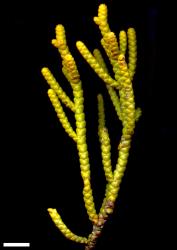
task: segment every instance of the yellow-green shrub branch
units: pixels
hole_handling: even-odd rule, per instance
[[[132,84],[133,77],[136,69],[137,54],[136,33],[133,28],[129,28],[127,33],[122,30],[119,34],[119,44],[115,33],[111,31],[108,22],[107,6],[101,3],[98,9],[98,16],[94,17],[94,21],[98,25],[102,35],[101,43],[108,57],[113,69],[115,79],[113,79],[109,73],[105,62],[99,50],[95,49],[92,54],[88,49],[83,42],[79,41],[75,45],[83,57],[105,84],[118,117],[122,124],[122,135],[118,147],[118,157],[114,172],[112,169],[111,158],[111,145],[108,130],[105,123],[105,114],[103,97],[100,93],[98,96],[98,135],[100,143],[103,168],[105,173],[106,182],[107,181],[104,198],[99,213],[96,212],[91,185],[91,180],[89,154],[86,137],[86,125],[84,109],[84,100],[82,84],[78,70],[74,59],[69,50],[66,39],[64,27],[60,24],[56,26],[56,38],[52,40],[52,44],[57,48],[62,60],[62,71],[67,80],[71,85],[73,93],[73,102],[65,93],[48,68],[43,68],[42,73],[49,85],[48,95],[52,104],[63,127],[68,134],[76,142],[79,158],[81,175],[83,182],[83,197],[85,206],[89,219],[93,225],[92,231],[87,238],[76,235],[69,230],[62,220],[56,209],[49,208],[48,211],[53,221],[64,236],[73,241],[85,244],[85,250],[90,250],[94,248],[96,240],[101,233],[103,227],[109,216],[113,211],[116,199],[119,193],[120,186],[127,164],[132,137],[135,127],[135,122],[139,119],[141,112],[140,108],[135,109],[134,94]],[[61,102],[67,107],[71,109],[74,113],[76,126],[76,131],[74,131],[62,107]],[[128,67],[125,57],[128,44]]]
[[[60,54],[62,59],[64,59],[65,56],[69,54],[70,54],[69,48],[68,48],[66,39],[64,26],[60,24],[59,23],[56,27],[55,31],[56,35],[56,39],[52,39],[52,43],[58,50],[59,54]]]
[[[107,85],[106,86],[106,87],[110,96],[110,98],[116,111],[117,115],[119,119],[120,121],[121,119],[121,114],[120,103],[118,95],[114,89],[114,88]],[[105,62],[100,51],[97,49],[96,48],[93,52],[93,54],[97,61],[105,71],[106,72],[108,73],[108,70]]]
[[[127,48],[127,36],[125,31],[123,30],[121,31],[120,31],[119,35],[119,39],[120,53],[124,55],[125,55]]]
[[[72,85],[74,99],[75,109],[76,133],[77,137],[77,147],[79,155],[81,174],[83,181],[84,186],[83,189],[83,194],[85,205],[89,218],[92,222],[96,220],[97,216],[91,187],[90,178],[90,169],[89,156],[87,147],[86,136],[86,126],[84,108],[84,101],[82,85],[78,71],[73,57],[69,54],[64,57],[64,64],[66,68],[70,75],[70,78]]]
[[[83,94],[82,85],[80,80],[80,76],[75,63],[74,59],[69,51],[66,41],[64,29],[62,25],[58,25],[56,28],[56,39],[52,40],[53,45],[58,48],[60,54],[62,59],[63,68],[63,72],[65,76],[72,86],[74,98],[74,111],[76,123],[76,134],[72,129],[65,114],[59,101],[54,90],[49,88],[48,93],[49,97],[56,111],[61,123],[66,131],[76,142],[79,155],[81,174],[84,183],[83,192],[84,200],[86,209],[90,220],[93,222],[97,220],[97,216],[93,199],[92,191],[90,181],[90,170],[89,159],[86,140],[86,131],[85,116],[83,108]],[[48,69],[44,68],[42,71],[43,75],[50,85],[52,87],[56,90],[56,81],[52,74],[50,73]],[[67,237],[67,234],[71,234],[71,233],[63,222],[61,224],[62,224],[66,230],[61,232]],[[78,238],[78,236],[72,234],[72,239],[84,242],[82,237]],[[55,225],[56,217],[61,220],[60,216],[58,215],[56,209],[53,218]],[[64,102],[65,96],[61,96],[62,101]],[[62,226],[57,228],[62,229]],[[48,211],[51,212],[51,210]]]
[[[122,88],[120,93],[122,100],[122,111],[124,114],[124,116],[122,134],[121,140],[119,146],[119,152],[117,164],[113,174],[113,180],[110,184],[109,189],[107,196],[108,200],[114,203],[118,195],[118,192],[120,188],[120,184],[125,171],[128,158],[131,140],[134,131],[135,123],[135,110],[134,95],[132,85],[130,78],[129,72],[126,64],[124,55],[120,54],[118,58],[118,60],[120,71],[120,80]]]
[[[106,4],[100,4],[98,10],[98,16],[93,18],[94,22],[98,25],[102,35],[102,36],[106,35],[104,34],[107,33],[111,31],[108,23],[108,12]]]
[[[98,9],[98,17],[94,17],[94,20],[97,25],[98,25],[102,35],[101,43],[109,59],[111,64],[112,64],[114,73],[115,73],[115,77],[118,83],[119,83],[118,78],[118,65],[117,60],[119,52],[119,48],[117,39],[115,34],[111,30],[108,23],[108,12],[106,4],[100,4],[99,8]]]
[[[97,61],[106,73],[110,73],[108,71],[108,69],[102,55],[99,49],[94,49],[93,54],[93,55]]]
[[[93,226],[93,232],[89,235],[87,247],[84,249],[90,250],[95,244],[96,239],[100,234],[103,227],[108,218],[108,215],[112,213],[114,208],[115,201],[118,195],[121,181],[125,171],[128,158],[131,141],[132,136],[134,131],[135,123],[135,107],[133,90],[128,69],[126,64],[124,55],[120,54],[118,58],[118,62],[120,71],[120,76],[121,90],[119,91],[120,97],[121,95],[122,112],[124,115],[122,134],[121,140],[118,148],[119,150],[118,160],[115,169],[113,173],[113,179],[107,184],[106,188],[105,197],[102,204],[98,218],[98,223]]]
[[[136,32],[134,28],[129,28],[127,34],[128,38],[129,58],[128,67],[130,75],[131,80],[132,80],[135,73],[136,68],[137,56],[137,47],[136,36]]]
[[[95,221],[97,218],[97,216],[93,198],[90,180],[90,168],[89,157],[87,148],[86,137],[86,125],[85,118],[83,100],[84,102],[83,93],[81,82],[80,82],[75,85],[73,85],[73,90],[75,105],[76,110],[75,113],[76,125],[77,143],[77,147],[79,154],[80,166],[81,170],[81,174],[83,181],[84,184],[83,193],[85,205],[89,218],[91,221]]]
[[[42,68],[41,72],[43,76],[49,85],[51,89],[53,89],[59,98],[66,106],[67,107],[73,111],[73,112],[75,111],[74,104],[67,95],[56,80],[52,73],[51,72],[47,67],[43,67],[45,68]]]
[[[105,127],[105,116],[104,105],[103,96],[100,94],[99,93],[97,97],[98,105],[98,132],[100,142],[101,140],[101,129]]]
[[[122,117],[120,105],[120,101],[118,95],[115,90],[111,87],[107,87],[109,95],[110,95],[110,98],[112,102],[118,117],[121,122],[122,118]]]
[[[51,218],[55,224],[56,226],[61,232],[65,237],[71,240],[76,242],[81,243],[87,244],[88,241],[86,237],[83,237],[75,235],[69,228],[65,225],[56,209],[50,208],[48,208],[48,211],[51,217]]]
[[[71,126],[71,124],[70,124],[66,115],[58,98],[54,90],[53,89],[49,89],[48,91],[48,95],[51,102],[57,114],[57,116],[59,119],[64,129],[68,134],[75,142],[77,141],[77,137],[76,134]]]
[[[102,162],[105,174],[105,175],[107,182],[111,182],[113,177],[111,161],[111,147],[110,140],[107,128],[105,127],[103,128],[102,128],[100,132],[101,140],[101,148],[102,158]]]
[[[103,47],[104,48],[107,55],[112,66],[116,81],[119,83],[119,69],[117,59],[118,61],[119,49],[118,42],[116,36],[114,32],[108,32],[110,33],[106,33],[101,40],[101,43]]]
[[[105,72],[105,71],[100,65],[89,50],[87,48],[83,42],[79,41],[76,43],[77,48],[84,58],[97,74],[108,86],[111,86],[117,88],[118,90],[120,86],[119,85],[110,75]]]
[[[109,182],[112,180],[112,174],[111,155],[111,147],[109,135],[107,129],[105,125],[105,118],[104,105],[103,98],[101,94],[99,94],[98,97],[98,130],[99,138],[101,146],[101,151],[103,168],[105,173],[106,180]]]

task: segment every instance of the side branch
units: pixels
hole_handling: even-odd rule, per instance
[[[75,111],[74,104],[67,95],[56,80],[52,73],[51,72],[47,67],[43,67],[45,68],[42,68],[41,72],[43,76],[49,85],[51,89],[53,89],[59,98],[66,106],[67,107],[73,111],[73,112]]]
[[[119,119],[120,120],[122,120],[121,115],[120,103],[118,95],[115,89],[114,88],[107,85],[106,86],[106,87],[110,96],[110,98],[112,102],[116,112]],[[106,66],[106,64],[102,56],[101,52],[97,49],[96,48],[93,52],[93,54],[97,61],[100,65],[105,71],[106,72],[108,72],[108,70]]]
[[[109,86],[115,87],[115,88],[119,89],[120,87],[120,85],[107,73],[105,71],[100,65],[89,50],[87,48],[81,41],[78,41],[76,44],[77,48],[84,58],[92,68],[103,81]]]
[[[68,134],[75,142],[77,141],[77,137],[76,134],[71,126],[70,122],[68,120],[67,116],[66,116],[61,104],[55,93],[56,92],[52,89],[49,89],[48,91],[48,95],[53,106],[57,114],[57,116],[59,119],[63,127]]]
[[[76,242],[81,243],[87,244],[88,241],[86,237],[83,237],[75,235],[71,230],[69,230],[62,220],[60,215],[59,214],[56,209],[48,208],[48,211],[53,222],[54,222],[56,226],[61,232],[65,237],[71,240]]]

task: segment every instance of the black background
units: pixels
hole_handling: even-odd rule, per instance
[[[116,116],[102,82],[90,68],[76,49],[75,42],[81,39],[91,51],[96,47],[100,47],[100,32],[92,20],[97,14],[98,5],[102,2],[97,0],[83,1],[69,1],[51,1],[47,3],[17,2],[5,7],[5,13],[2,25],[4,33],[2,40],[5,45],[1,47],[4,58],[1,79],[1,180],[1,226],[0,242],[30,242],[33,250],[42,247],[49,249],[83,249],[83,246],[65,239],[53,224],[49,217],[46,208],[51,207],[57,208],[68,227],[76,234],[87,236],[91,229],[85,209],[82,197],[82,181],[80,173],[76,147],[73,142],[64,131],[57,118],[46,93],[48,87],[40,72],[42,66],[48,66],[62,85],[63,89],[72,97],[71,89],[62,75],[61,70],[61,62],[57,50],[53,48],[50,42],[55,35],[55,25],[60,23],[64,25],[69,46],[78,66],[83,84],[87,127],[87,136],[92,174],[93,192],[97,209],[101,204],[104,193],[105,183],[104,174],[102,169],[97,132],[97,103],[96,96],[99,92],[103,93],[106,103],[106,114],[107,124],[112,142],[112,161],[115,166],[117,154],[116,148],[121,134],[121,126]],[[95,249],[126,249],[131,248],[142,249],[162,246],[172,244],[173,230],[171,229],[174,219],[172,215],[175,183],[173,173],[175,166],[175,149],[176,127],[175,116],[176,110],[175,77],[176,73],[172,59],[173,43],[169,42],[173,35],[173,20],[167,17],[168,10],[161,10],[161,2],[153,1],[102,1],[108,5],[110,27],[117,33],[131,26],[136,29],[138,44],[138,59],[137,70],[134,81],[134,87],[137,106],[142,108],[143,115],[137,124],[127,167],[114,213],[106,225],[102,235]],[[66,111],[74,127],[74,120],[72,114]]]

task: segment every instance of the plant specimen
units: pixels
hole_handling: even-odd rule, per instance
[[[137,54],[136,33],[134,28],[129,28],[127,32],[121,30],[118,38],[111,30],[108,23],[107,6],[104,4],[100,4],[98,10],[98,16],[94,17],[94,21],[99,28],[102,36],[101,44],[107,55],[112,66],[114,74],[114,78],[109,74],[108,69],[99,49],[95,49],[92,54],[82,41],[76,41],[76,46],[83,57],[97,74],[104,82],[117,115],[122,124],[122,135],[118,147],[118,156],[117,163],[113,172],[111,160],[111,144],[109,134],[105,122],[104,100],[101,93],[98,94],[98,134],[101,148],[102,162],[107,183],[103,202],[99,212],[96,211],[95,206],[90,179],[90,167],[87,140],[86,139],[86,125],[84,109],[84,101],[82,84],[79,72],[75,61],[71,53],[67,44],[64,27],[60,24],[56,26],[56,38],[52,40],[52,43],[58,50],[62,60],[62,71],[69,83],[72,89],[74,98],[73,100],[66,94],[49,69],[45,67],[42,70],[42,74],[46,80],[50,87],[48,91],[48,96],[64,129],[73,140],[76,143],[79,157],[81,174],[83,181],[83,197],[88,216],[94,228],[88,237],[84,237],[76,235],[66,226],[56,209],[49,208],[48,211],[53,221],[66,238],[85,245],[85,250],[93,249],[105,223],[108,219],[109,215],[113,213],[115,202],[119,192],[120,186],[127,164],[132,137],[135,128],[135,124],[141,114],[141,108],[135,108],[134,94],[132,83],[136,68]],[[64,105],[74,113],[76,126],[76,132],[72,127],[63,109],[62,105]],[[125,56],[128,49],[127,58],[127,64]]]

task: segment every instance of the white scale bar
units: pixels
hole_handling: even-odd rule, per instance
[[[30,247],[30,243],[3,243],[3,247]]]

